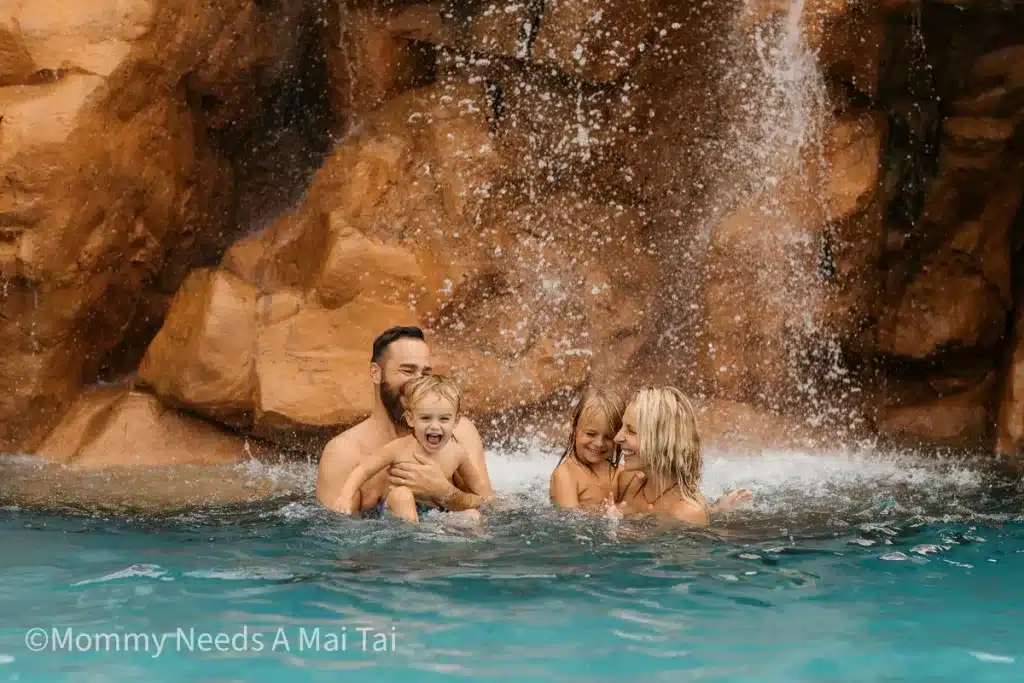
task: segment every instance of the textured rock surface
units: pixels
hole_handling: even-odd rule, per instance
[[[72,5],[50,1],[5,3],[0,10],[3,46],[0,67],[0,160],[5,174],[0,193],[0,425],[0,450],[34,449],[82,387],[99,376],[133,371],[144,347],[161,322],[166,305],[194,263],[215,255],[230,243],[236,225],[232,197],[242,185],[233,165],[237,158],[219,147],[233,136],[258,127],[267,88],[279,86],[301,54],[300,25],[307,11],[303,2],[292,0],[266,8],[247,2],[208,3],[185,0],[111,2],[100,0]]]
[[[42,457],[69,465],[72,469],[93,470],[116,466],[139,467],[189,465],[210,465],[240,462],[266,453],[262,446],[232,434],[223,429],[170,409],[150,394],[114,388],[96,388],[84,392],[72,406],[59,427],[52,431],[37,452]]]
[[[467,403],[476,413],[540,402],[561,389],[578,387],[593,364],[608,373],[628,362],[635,347],[644,305],[644,258],[634,255],[645,222],[637,211],[611,203],[560,196],[538,205],[499,191],[507,164],[489,137],[485,91],[478,86],[455,82],[409,92],[367,116],[359,133],[348,139],[322,168],[301,207],[262,234],[233,246],[218,270],[195,271],[177,295],[165,323],[140,366],[139,379],[165,401],[288,444],[305,431],[350,424],[365,415],[373,399],[367,377],[369,348],[376,334],[394,324],[421,324],[434,331],[438,366],[464,383]],[[566,224],[587,225],[588,233],[563,229]]]

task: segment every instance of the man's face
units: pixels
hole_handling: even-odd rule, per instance
[[[417,339],[403,338],[390,344],[381,359],[380,370],[381,376],[379,388],[379,395],[393,423],[399,426],[402,422],[404,410],[400,400],[402,390],[406,383],[415,378],[432,374],[429,352],[429,348],[425,342]]]

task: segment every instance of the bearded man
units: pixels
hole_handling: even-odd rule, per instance
[[[348,476],[361,460],[370,456],[389,442],[410,432],[404,423],[401,391],[408,381],[432,373],[429,348],[419,327],[402,327],[387,329],[373,343],[370,365],[370,378],[375,388],[374,406],[368,418],[338,435],[327,444],[320,458],[316,494],[319,502],[330,509],[336,509],[337,499]],[[446,478],[439,466],[427,457],[417,456],[414,462],[397,463],[370,480],[360,490],[362,512],[375,508],[383,490],[385,477],[391,487],[404,486],[409,488],[419,497],[431,500],[437,506],[452,511],[475,509],[481,503],[481,497],[463,490],[458,476],[454,484]],[[479,433],[471,421],[462,416],[454,430],[454,438],[468,450],[472,463],[482,475],[487,488],[482,497],[486,499],[493,496]]]

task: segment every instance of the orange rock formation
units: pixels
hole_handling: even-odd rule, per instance
[[[323,439],[364,416],[372,399],[366,372],[372,337],[393,324],[427,327],[442,367],[464,383],[469,411],[483,417],[561,409],[588,380],[628,391],[643,383],[675,384],[699,398],[710,433],[732,441],[827,445],[829,439],[874,437],[901,444],[966,447],[999,452],[1011,466],[1024,439],[1024,358],[1018,258],[1023,220],[1024,12],[987,3],[848,2],[833,0],[739,3],[600,0],[422,2],[366,0],[201,3],[190,0],[88,1],[72,10],[57,2],[8,2],[0,16],[0,336],[0,450],[30,452],[85,468],[226,462],[275,448],[315,452]]]

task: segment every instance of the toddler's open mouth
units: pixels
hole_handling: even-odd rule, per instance
[[[426,441],[429,445],[436,446],[440,445],[443,439],[443,435],[436,433],[429,433],[424,436]]]

